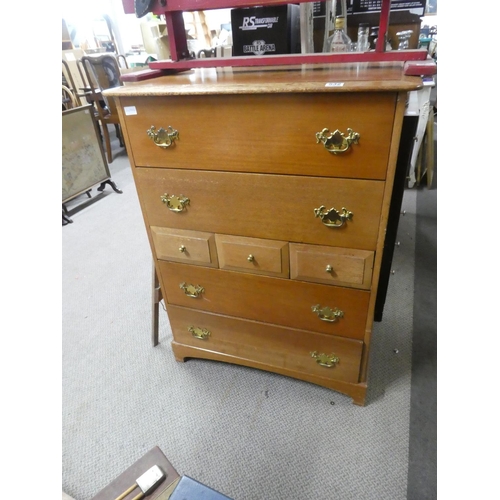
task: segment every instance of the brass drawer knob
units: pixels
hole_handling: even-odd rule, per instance
[[[329,322],[335,322],[339,319],[344,317],[344,312],[337,308],[332,309],[328,306],[322,307],[318,304],[319,305],[312,306],[312,311],[317,314],[317,315],[321,320]]]
[[[194,337],[201,340],[207,340],[211,333],[209,330],[201,328],[191,326],[187,328],[189,329],[188,330],[192,335]]]
[[[349,211],[343,206],[340,212],[333,207],[329,210],[325,210],[325,206],[321,205],[319,208],[315,208],[314,211],[315,217],[319,217],[325,226],[330,227],[339,228],[343,226],[348,220],[352,220],[353,213]]]
[[[323,353],[319,353],[316,351],[310,352],[310,356],[317,360],[315,361],[320,365],[327,368],[331,368],[336,366],[340,362],[340,358],[333,353],[329,355]]]
[[[166,130],[162,127],[156,130],[155,126],[151,126],[147,133],[148,137],[159,147],[163,148],[167,148],[175,145],[175,140],[179,139],[179,132],[175,129],[169,125]]]
[[[186,252],[186,247],[183,245],[182,244],[179,248],[179,252],[184,253]]]
[[[358,144],[360,135],[356,132],[355,132],[350,128],[346,129],[348,133],[346,137],[345,135],[337,129],[331,134],[328,128],[324,128],[321,132],[316,133],[316,144],[322,143],[327,151],[333,154],[340,154],[346,152],[351,146],[351,144]]]
[[[254,257],[251,253],[247,258],[247,261],[252,262],[256,259]]]
[[[165,204],[170,211],[177,212],[182,212],[188,206],[190,202],[189,198],[185,197],[181,194],[180,196],[172,195],[166,193],[161,196],[161,202]]]
[[[332,273],[333,271],[333,269],[331,265],[327,265],[325,271],[328,273]]]
[[[198,297],[205,291],[203,287],[198,285],[187,284],[183,282],[179,285],[180,289],[182,289],[186,295],[193,298],[197,298]]]

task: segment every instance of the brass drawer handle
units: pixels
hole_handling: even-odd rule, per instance
[[[201,340],[207,340],[211,333],[209,330],[201,328],[191,326],[187,328],[189,329],[188,330],[192,335],[194,337]]]
[[[179,252],[184,253],[186,253],[187,250],[185,246],[183,245],[182,244],[179,248]]]
[[[166,193],[161,196],[161,201],[166,205],[168,209],[174,212],[182,212],[190,202],[189,198],[185,197],[181,194],[180,196],[172,195]]]
[[[346,136],[337,129],[333,133],[329,133],[329,129],[325,128],[320,132],[316,133],[316,143],[322,143],[327,151],[334,154],[340,154],[346,152],[350,148],[351,144],[358,144],[359,138],[360,137],[359,133],[355,132],[350,128],[347,129],[348,135]]]
[[[179,285],[180,289],[182,289],[186,295],[193,298],[197,298],[198,297],[205,291],[203,287],[198,285],[187,284],[183,282]]]
[[[169,125],[166,130],[162,127],[156,131],[155,126],[151,126],[151,127],[147,132],[148,137],[159,147],[163,148],[167,148],[175,145],[175,140],[179,139],[179,132],[175,129]]]
[[[344,317],[344,312],[337,308],[332,309],[328,306],[322,307],[318,304],[319,305],[312,306],[312,311],[316,313],[321,320],[329,322],[335,322],[339,319]]]
[[[340,362],[340,358],[333,353],[329,355],[323,353],[319,353],[316,351],[310,352],[310,356],[317,360],[315,361],[320,365],[327,368],[331,368],[336,366]]]
[[[349,211],[344,207],[342,207],[341,212],[332,207],[331,209],[325,211],[325,206],[321,205],[319,208],[315,208],[314,211],[315,217],[319,217],[325,226],[329,227],[340,228],[349,220],[352,220],[353,213]]]
[[[255,258],[252,254],[249,254],[248,258],[247,256],[247,261],[250,262],[254,262]]]

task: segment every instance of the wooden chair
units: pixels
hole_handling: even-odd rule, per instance
[[[73,92],[70,88],[63,84],[62,87],[62,111],[67,111],[67,110],[75,108],[79,106],[76,98]]]
[[[63,102],[66,97],[71,103],[71,107],[83,106],[82,104],[78,90],[76,87],[72,73],[69,66],[65,60],[62,60],[62,74],[63,96]]]
[[[94,105],[95,113],[97,119],[101,126],[104,139],[108,163],[113,162],[113,157],[109,132],[108,125],[113,123],[121,147],[124,147],[118,115],[114,100],[106,98],[101,91],[110,88],[123,85],[120,79],[120,70],[118,62],[115,56],[110,53],[106,53],[95,56],[82,56],[81,61],[89,85],[89,89],[86,95],[88,101]]]
[[[125,56],[121,54],[119,54],[116,56],[118,64],[120,68],[129,69],[128,62]]]

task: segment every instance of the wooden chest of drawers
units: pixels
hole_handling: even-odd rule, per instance
[[[335,66],[280,69],[197,70],[105,91],[117,101],[124,136],[156,268],[174,338],[171,346],[178,361],[193,357],[212,359],[268,370],[337,390],[352,397],[356,404],[364,404],[367,387],[367,373],[374,308],[396,160],[407,92],[421,87],[420,78],[403,78],[400,65]]]

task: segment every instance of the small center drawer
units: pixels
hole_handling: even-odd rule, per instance
[[[370,289],[374,257],[374,252],[370,251],[313,245],[292,244],[290,246],[290,273],[292,279],[365,289]]]
[[[219,259],[221,269],[232,270],[289,278],[289,267],[288,242],[217,234],[215,238]]]

